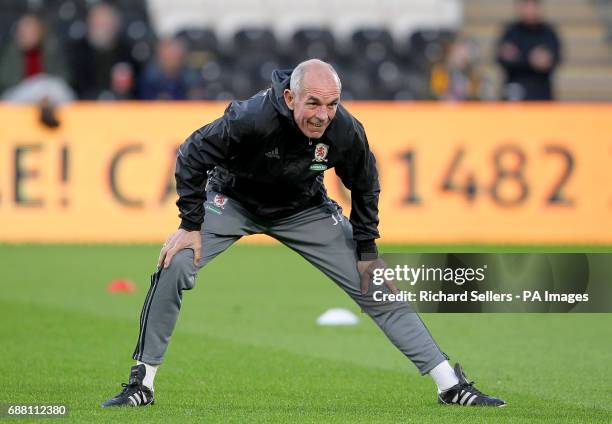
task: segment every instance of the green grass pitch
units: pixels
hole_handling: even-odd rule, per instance
[[[445,407],[436,404],[434,383],[427,377],[421,377],[414,366],[397,351],[341,290],[292,252],[280,246],[237,245],[219,257],[200,273],[195,290],[185,293],[182,312],[164,363],[156,378],[156,405],[148,408],[100,409],[100,403],[120,390],[120,383],[126,382],[138,329],[140,310],[160,246],[33,246],[0,245],[0,404],[63,404],[69,406],[69,418],[50,419],[43,422],[235,422],[388,423],[612,422],[612,314],[429,314],[422,317],[441,346],[455,360],[459,360],[479,388],[508,400],[507,408],[490,409]],[[314,324],[317,316],[331,307],[347,307],[360,315],[361,323],[353,327],[320,328]],[[139,287],[135,294],[110,295],[104,290],[107,283],[116,276],[132,279]],[[386,247],[386,251],[446,251],[446,247],[425,248]]]

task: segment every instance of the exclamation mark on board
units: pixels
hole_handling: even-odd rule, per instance
[[[67,207],[69,203],[68,194],[69,166],[69,150],[67,145],[61,146],[60,165],[60,182],[62,187],[61,192],[60,203],[62,207]]]

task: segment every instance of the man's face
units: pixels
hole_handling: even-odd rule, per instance
[[[318,72],[307,72],[304,76],[301,88],[299,92],[295,93],[287,89],[284,93],[285,100],[288,106],[293,112],[294,119],[299,128],[307,137],[318,139],[322,136],[336,114],[337,108],[340,98],[340,90],[339,83],[336,77],[332,73],[327,74]]]
[[[166,75],[173,76],[178,73],[183,65],[184,59],[184,51],[180,42],[176,40],[163,40],[158,44],[157,53],[157,59],[160,66]]]
[[[20,19],[17,26],[16,39],[19,48],[23,51],[28,51],[40,45],[43,35],[43,30],[40,21],[36,18],[30,15],[26,15]]]
[[[104,3],[99,3],[93,7],[88,16],[88,39],[97,49],[107,49],[113,47],[115,40],[118,35],[120,27],[119,18],[118,16],[112,7]]]
[[[538,1],[534,0],[518,0],[518,13],[520,20],[524,23],[529,25],[533,25],[539,23],[541,19],[541,7]]]

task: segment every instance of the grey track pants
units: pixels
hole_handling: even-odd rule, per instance
[[[202,257],[198,267],[193,265],[193,250],[186,249],[177,253],[168,268],[156,270],[151,279],[151,286],[145,299],[141,315],[139,336],[133,358],[152,365],[161,364],[179,314],[183,291],[194,289],[197,271],[243,236],[260,233],[269,235],[295,251],[320,270],[348,294],[378,325],[394,345],[412,361],[421,373],[425,374],[447,358],[437,345],[419,317],[408,304],[399,302],[380,303],[373,300],[371,294],[361,295],[360,278],[356,267],[357,257],[350,224],[337,205],[332,202],[307,209],[289,217],[269,221],[259,219],[243,208],[239,202],[213,192],[207,192],[206,213],[202,231]]]

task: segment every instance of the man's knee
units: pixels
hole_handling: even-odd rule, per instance
[[[176,280],[181,290],[189,290],[193,288],[195,284],[195,278],[197,270],[194,264],[194,255],[192,249],[183,249],[174,255],[170,264],[165,271],[172,278]]]

